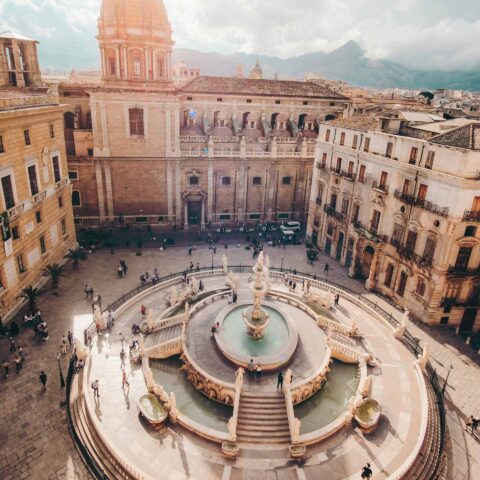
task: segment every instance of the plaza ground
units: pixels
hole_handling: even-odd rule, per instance
[[[60,405],[65,395],[60,386],[58,367],[55,355],[59,348],[62,335],[71,329],[78,336],[91,313],[91,302],[85,299],[83,287],[87,283],[100,292],[105,306],[139,284],[139,274],[157,268],[160,275],[183,271],[191,262],[210,267],[213,253],[203,243],[189,256],[186,247],[174,247],[162,252],[157,249],[143,250],[142,256],[136,256],[134,250],[99,251],[92,255],[75,270],[67,263],[65,277],[61,279],[58,295],[53,295],[51,290],[40,299],[39,306],[49,326],[50,338],[47,343],[37,339],[30,329],[22,330],[16,341],[24,348],[26,360],[23,370],[17,375],[12,365],[9,378],[0,380],[0,475],[1,480],[32,479],[78,479],[91,478],[76,452],[67,427],[64,407]],[[456,480],[480,478],[479,442],[465,431],[463,420],[468,415],[480,416],[478,397],[480,392],[478,355],[450,330],[431,328],[411,322],[408,330],[423,343],[428,342],[431,348],[432,362],[441,378],[445,378],[451,365],[453,365],[446,390],[446,404],[448,411],[448,424],[451,440],[449,447],[451,453],[449,478]],[[313,266],[307,264],[304,246],[288,246],[284,248],[266,248],[266,252],[271,258],[272,267],[291,269],[314,274],[323,279],[324,263],[328,262],[330,266],[328,280],[363,294],[400,319],[401,313],[378,297],[365,291],[362,282],[347,277],[346,272],[332,260],[322,256]],[[253,265],[252,252],[232,245],[225,251],[221,242],[212,262],[220,266],[223,253],[227,254],[230,264]],[[127,277],[120,279],[116,275],[116,266],[120,258],[124,258],[129,267]],[[49,376],[47,392],[42,393],[38,376],[43,368]],[[0,338],[1,359],[9,357],[13,362],[13,355],[8,353],[8,339]],[[67,361],[64,356],[62,364],[65,374]]]

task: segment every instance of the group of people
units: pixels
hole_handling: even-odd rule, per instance
[[[146,286],[149,282],[153,285],[157,284],[159,281],[159,277],[157,268],[155,267],[152,276],[148,271],[146,272],[141,274],[139,278],[142,286]]]
[[[13,362],[15,366],[17,375],[21,371],[23,364],[25,360],[23,350],[21,346],[16,344],[14,337],[10,337],[10,352],[15,354]],[[4,373],[4,378],[8,378],[10,370],[10,361],[7,359],[2,359],[2,366]]]
[[[307,249],[307,263],[311,265],[313,265],[314,261],[316,261],[318,258],[318,251],[313,249],[309,249],[308,251]]]
[[[121,258],[117,267],[117,274],[119,278],[126,276],[128,268],[126,263],[125,260],[122,259]]]
[[[254,363],[253,359],[250,359],[250,361],[247,367],[248,374],[250,378],[255,379],[258,381],[262,378],[261,377],[262,370],[260,362]]]
[[[475,433],[479,425],[480,421],[480,419],[476,417],[473,417],[473,415],[468,416],[465,421],[466,427],[467,432],[469,427],[470,427],[472,435]]]

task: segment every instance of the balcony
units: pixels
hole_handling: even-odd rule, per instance
[[[344,170],[339,169],[341,168],[334,167],[330,167],[330,171],[336,175],[340,176],[346,179],[351,181],[355,181],[356,177],[355,173]]]
[[[48,192],[44,191],[39,193],[31,197],[31,203],[35,205],[37,205],[44,201]]]
[[[389,189],[388,185],[380,183],[376,181],[373,181],[372,186],[373,189],[383,193],[386,194],[388,194]]]
[[[62,190],[69,184],[69,180],[68,178],[64,178],[55,184],[55,189],[58,191]]]
[[[421,267],[426,268],[431,268],[433,259],[431,258],[416,254],[412,249],[397,243],[398,241],[393,241],[389,242],[396,247],[399,254],[402,259],[412,262]]]
[[[455,307],[459,308],[472,307],[479,307],[480,305],[480,299],[478,298],[471,298],[464,300],[466,301],[461,301],[454,297],[446,297],[440,302],[440,307]]]
[[[324,207],[324,211],[326,215],[334,218],[338,221],[340,222],[344,222],[346,218],[344,214],[341,213],[336,211],[335,208],[329,205],[325,205]]]
[[[480,211],[466,211],[464,212],[463,221],[466,222],[480,222]]]
[[[320,170],[326,170],[326,164],[322,163],[317,163],[317,168]]]
[[[17,205],[8,210],[8,215],[10,220],[12,220],[14,219],[23,213],[24,209],[24,203]]]
[[[361,223],[357,221],[358,222],[354,222],[354,227],[356,231],[364,237],[373,241],[376,243],[384,243],[388,242],[388,236],[378,234],[378,229],[374,227],[369,228]]]
[[[480,275],[480,266],[479,266],[475,268],[469,268],[465,266],[449,266],[448,271],[449,275],[460,276]]]
[[[403,192],[399,190],[395,190],[394,196],[398,199],[409,205],[412,205],[426,210],[437,215],[448,217],[449,207],[441,207],[431,202],[425,200]]]

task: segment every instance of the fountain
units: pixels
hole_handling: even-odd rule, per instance
[[[270,316],[266,310],[262,308],[261,303],[263,298],[268,291],[268,287],[265,281],[266,276],[268,275],[268,270],[264,265],[264,257],[263,252],[260,252],[257,264],[251,269],[255,275],[255,279],[251,282],[249,286],[254,298],[253,305],[245,309],[243,313],[243,317],[247,328],[247,333],[254,338],[263,338],[265,331],[270,320]]]

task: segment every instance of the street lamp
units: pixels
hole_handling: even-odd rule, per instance
[[[212,272],[214,268],[214,253],[212,253],[212,257],[211,266]]]
[[[453,365],[450,365],[450,367],[448,371],[447,375],[442,388],[442,397],[444,396],[446,389],[448,380],[450,373],[453,368]]]
[[[60,380],[60,384],[61,388],[64,388],[65,386],[65,382],[63,374],[61,367],[61,361],[60,363],[61,356],[59,352],[58,351],[56,357],[58,364]]]

